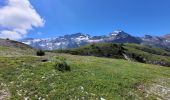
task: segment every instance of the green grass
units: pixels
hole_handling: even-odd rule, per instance
[[[136,44],[127,44],[129,43],[125,44],[125,46],[128,50],[128,48],[132,48],[146,52],[153,54],[165,56],[170,56],[170,50],[162,48],[155,47],[151,46],[144,46]]]
[[[36,52],[38,50],[31,47],[30,46],[16,41],[7,39],[0,39],[0,56],[9,56],[7,57],[19,56],[34,55],[36,55]]]
[[[163,96],[156,92],[151,90],[152,86],[160,85],[166,88],[166,89],[170,89],[170,68],[166,67],[145,64],[134,62],[129,62],[125,60],[112,59],[87,56],[77,56],[65,54],[58,54],[46,53],[46,56],[42,57],[31,56],[13,57],[0,57],[0,90],[5,90],[6,90],[10,99],[14,100],[18,100],[28,98],[35,100],[40,99],[54,100],[58,100],[63,99],[63,100],[70,99],[76,99],[81,98],[79,99],[87,98],[93,100],[103,98],[107,100],[120,100],[127,99],[131,100],[135,99],[144,100],[142,99],[152,100],[157,98],[166,99],[170,95],[168,94],[162,93]],[[71,66],[71,71],[63,72],[56,70],[55,65],[58,59],[63,59]],[[41,59],[48,59],[48,62],[41,62]],[[148,97],[145,96],[148,94]],[[1,97],[1,91],[0,92]]]
[[[146,59],[146,63],[154,62],[155,61],[167,63],[167,64],[165,65],[170,66],[170,51],[160,48],[154,47],[145,46],[141,46],[136,44],[125,44],[124,48],[128,50],[125,52],[129,55],[133,54],[137,56],[140,56]]]
[[[148,46],[144,46],[136,44],[123,44],[105,43],[99,43],[95,44],[92,44],[84,46],[77,48],[72,49],[56,50],[50,52],[67,53],[77,55],[83,55],[94,56],[101,57],[125,59],[125,54],[131,61],[135,61],[149,64],[153,64],[165,66],[169,66],[170,68],[170,51],[162,48]]]
[[[31,48],[25,48],[25,49],[10,47],[0,46],[0,55],[3,56],[17,56],[30,55],[35,55],[36,54],[36,50]]]

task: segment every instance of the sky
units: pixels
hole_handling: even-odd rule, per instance
[[[0,37],[3,38],[9,37],[14,39],[31,38],[49,38],[53,37],[62,36],[68,34],[78,33],[79,32],[92,35],[92,36],[97,35],[103,35],[108,34],[116,30],[122,30],[135,36],[144,36],[145,34],[154,35],[158,35],[158,36],[170,33],[170,0],[0,0]]]

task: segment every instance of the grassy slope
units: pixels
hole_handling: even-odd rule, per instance
[[[35,55],[36,54],[36,50],[31,47],[27,45],[16,41],[10,40],[0,39],[0,56],[16,56],[31,55]]]
[[[170,51],[161,48],[146,46],[144,46],[136,44],[124,44],[123,47],[125,49],[122,49],[123,53],[125,54],[132,60],[145,63],[161,65],[166,66],[170,66]],[[119,51],[120,49],[119,44],[107,43],[98,43],[100,44],[95,44],[83,46],[78,48],[71,49],[59,50],[55,50],[51,52],[60,52],[73,54],[78,55],[87,55],[103,57],[114,58],[124,58],[122,54],[121,55]]]
[[[75,99],[79,97],[83,98],[83,97],[91,99],[100,98],[104,98],[108,100],[112,100],[135,99],[143,100],[144,99],[151,100],[155,98],[162,98],[166,99],[169,95],[163,92],[158,92],[161,88],[166,90],[170,89],[170,68],[166,67],[157,66],[125,61],[126,60],[122,60],[103,58],[94,57],[86,56],[87,57],[80,56],[76,56],[64,54],[55,54],[49,53],[43,58],[48,58],[50,62],[44,62],[46,63],[40,61],[41,57],[28,56],[24,57],[0,57],[0,84],[1,82],[0,89],[0,96],[4,96],[1,90],[7,91],[5,93],[12,99],[21,99],[25,98],[38,99],[42,99],[44,98],[52,100],[61,99],[66,99],[71,98]],[[61,57],[65,57],[69,65],[71,65],[71,72],[66,72],[64,73],[60,72],[54,68],[56,58],[57,59]],[[159,89],[159,87],[153,87],[159,85],[163,86]]]
[[[130,55],[133,54],[134,54],[138,56],[144,57],[146,59],[146,63],[148,63],[156,61],[163,62],[167,63],[168,66],[170,66],[170,51],[163,49],[155,47],[145,46],[143,46],[135,44],[125,44],[125,46],[123,46],[127,49],[126,53]]]
[[[162,48],[155,47],[151,46],[144,46],[136,44],[127,44],[129,43],[125,44],[125,47],[128,49],[132,48],[137,50],[141,50],[141,51],[150,53],[158,55],[166,56],[170,56],[170,50]]]
[[[24,49],[19,48],[9,47],[0,46],[0,55],[3,56],[17,56],[30,55],[35,55],[36,54],[36,50],[30,48]]]

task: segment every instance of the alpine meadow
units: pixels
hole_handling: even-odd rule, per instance
[[[170,100],[170,27],[170,6],[169,8],[170,1],[166,0],[137,0],[104,0],[35,0],[1,0],[0,3],[0,100]]]

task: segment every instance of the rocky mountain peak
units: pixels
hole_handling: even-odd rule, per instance
[[[114,37],[117,36],[121,37],[124,36],[122,37],[129,36],[129,34],[123,31],[115,31],[109,34],[109,35]]]
[[[149,39],[153,37],[154,36],[148,35],[146,35],[143,37]]]
[[[65,35],[64,38],[72,38],[85,37],[89,37],[89,35],[88,34],[78,33],[74,33],[76,34]]]
[[[35,48],[41,48],[39,49],[49,50],[69,48],[74,48],[85,45],[95,43],[101,43],[105,42],[106,43],[110,42],[117,43],[134,43],[144,45],[148,45],[161,47],[165,47],[170,49],[170,34],[163,36],[156,36],[146,35],[143,37],[136,37],[129,34],[121,30],[116,30],[118,31],[114,31],[108,35],[98,36],[91,36],[87,34],[79,33],[71,34],[58,37],[54,38],[46,39],[26,39],[21,41],[24,43],[30,45]]]
[[[169,38],[170,40],[170,34],[166,34],[165,36],[164,34],[164,38]]]

